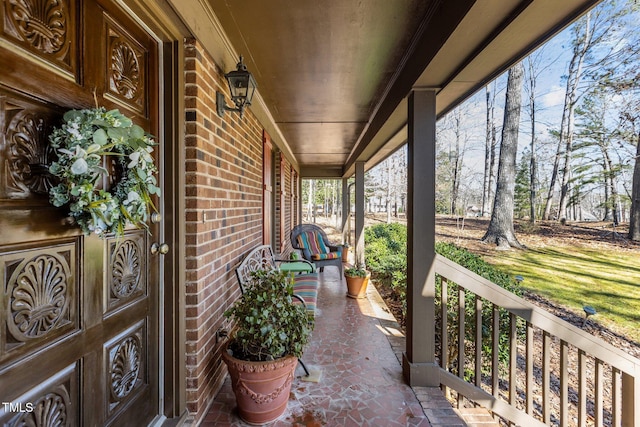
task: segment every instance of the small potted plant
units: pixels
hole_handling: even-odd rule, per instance
[[[222,356],[228,367],[240,417],[247,422],[253,424],[263,424],[275,420],[285,411],[297,362],[310,338],[313,327],[313,321],[302,304],[294,304],[292,283],[285,272],[259,270],[252,273],[252,280],[241,297],[224,315],[236,322],[230,338],[223,349]]]
[[[344,273],[347,285],[347,296],[354,298],[365,298],[367,287],[370,276],[370,272],[365,269],[364,266],[355,266],[357,267],[345,268]]]
[[[342,248],[341,251],[342,261],[343,263],[347,263],[348,262],[348,258],[350,246],[350,245],[346,242],[339,246],[343,247]]]

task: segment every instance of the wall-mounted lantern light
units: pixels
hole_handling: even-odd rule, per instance
[[[224,94],[216,91],[216,98],[217,112],[220,117],[223,117],[225,110],[230,111],[236,111],[240,113],[240,118],[243,118],[244,107],[251,105],[251,101],[254,95],[257,86],[256,82],[251,73],[247,70],[246,66],[243,62],[243,58],[241,55],[237,64],[237,69],[226,74],[225,77],[227,79],[231,94],[231,98],[236,108],[226,105]]]

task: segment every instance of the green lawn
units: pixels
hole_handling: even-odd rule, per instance
[[[485,259],[512,275],[521,274],[524,278],[523,287],[564,306],[575,312],[583,315],[582,305],[592,305],[598,312],[592,319],[629,338],[636,342],[640,342],[640,259],[637,251],[599,251],[582,247],[550,247],[539,249],[530,249],[523,251],[505,251]]]

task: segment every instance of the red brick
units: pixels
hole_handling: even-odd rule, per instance
[[[242,255],[262,241],[262,128],[250,111],[245,112],[244,120],[240,121],[234,112],[219,118],[215,110],[215,90],[226,91],[226,83],[220,69],[195,40],[187,40],[185,48],[185,105],[195,113],[196,120],[185,123],[186,197],[186,246],[185,250],[186,268],[186,336],[189,341],[186,358],[188,406],[196,421],[203,416],[209,400],[214,396],[226,372],[220,360],[220,343],[216,344],[215,331],[227,322],[222,313],[240,294],[233,271],[228,271],[229,266],[235,265]],[[207,220],[203,222],[203,210],[207,210]]]

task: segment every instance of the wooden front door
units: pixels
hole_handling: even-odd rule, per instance
[[[55,182],[46,169],[53,159],[47,136],[67,109],[92,108],[96,103],[110,110],[116,108],[153,135],[159,135],[159,48],[155,40],[111,0],[1,0],[0,19],[0,426],[144,426],[159,413],[158,356],[159,256],[150,249],[160,234],[160,223],[150,223],[150,232],[129,228],[121,239],[85,236],[69,221],[67,209],[50,206],[47,192]],[[161,199],[153,202],[160,208]]]

